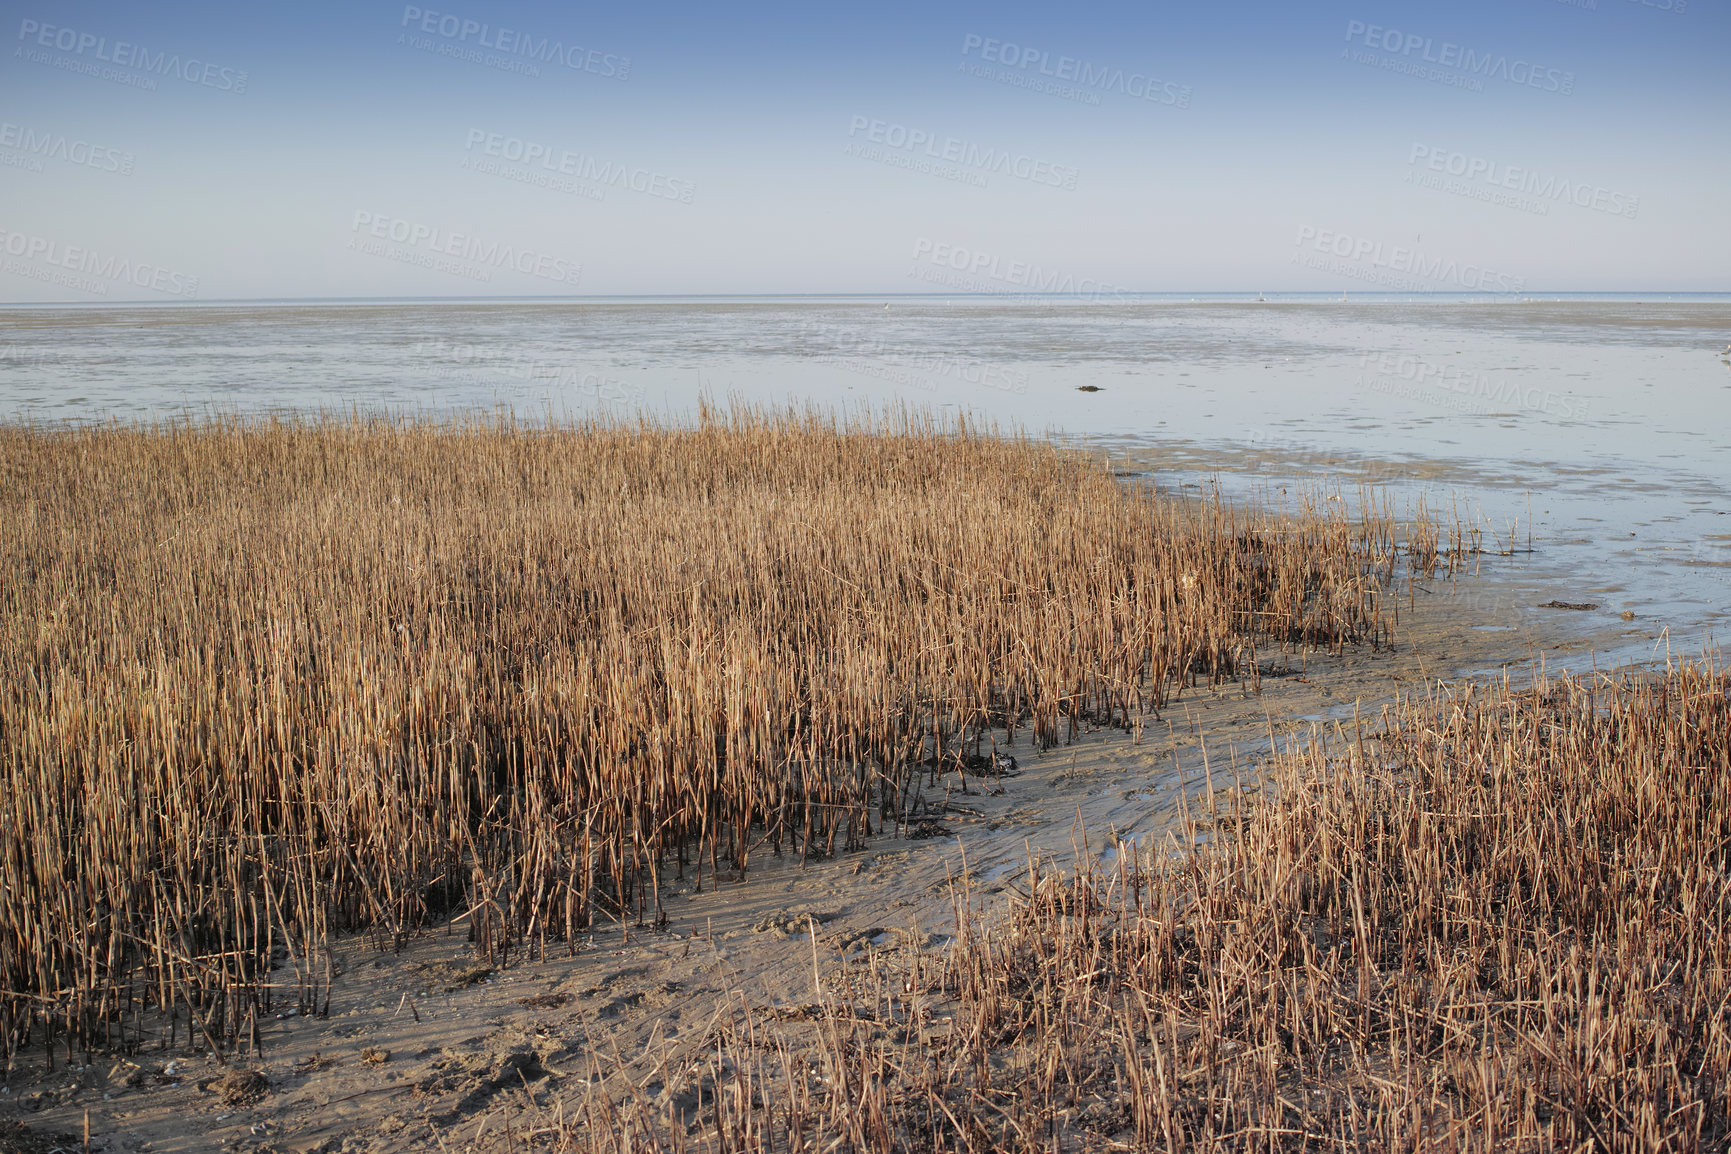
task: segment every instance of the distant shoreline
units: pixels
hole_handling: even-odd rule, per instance
[[[276,307],[400,306],[538,304],[866,303],[903,300],[913,302],[954,301],[972,304],[1051,304],[1096,305],[1113,303],[1306,304],[1618,303],[1731,304],[1731,290],[1531,290],[1519,292],[1384,292],[1347,290],[1338,290],[1159,290],[1113,293],[937,292],[929,293],[887,292],[692,294],[592,294],[503,296],[363,297],[274,297],[177,300],[143,299],[84,301],[3,302],[0,310],[80,309]]]

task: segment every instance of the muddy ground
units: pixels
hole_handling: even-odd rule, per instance
[[[537,1148],[561,1128],[605,1124],[580,1117],[598,1082],[614,1097],[631,1091],[653,1100],[690,1092],[686,1078],[719,1017],[749,1007],[774,1016],[796,1016],[813,1003],[815,986],[876,949],[941,953],[955,934],[951,881],[967,874],[973,893],[988,904],[1012,893],[1029,856],[1111,855],[1120,839],[1158,839],[1178,828],[1182,778],[1190,807],[1203,805],[1206,791],[1252,775],[1276,735],[1375,717],[1380,704],[1435,679],[1510,672],[1520,679],[1533,662],[1590,670],[1592,652],[1645,636],[1641,620],[1625,620],[1614,602],[1592,610],[1543,609],[1544,602],[1599,602],[1593,591],[1534,576],[1516,561],[1493,560],[1478,576],[1420,582],[1412,591],[1393,648],[1347,650],[1343,655],[1264,653],[1260,693],[1243,684],[1187,690],[1139,734],[1090,730],[1043,755],[1018,742],[1014,775],[961,781],[952,773],[930,794],[935,811],[901,836],[875,836],[865,849],[802,865],[759,852],[746,879],[670,887],[665,928],[599,927],[569,955],[563,947],[492,970],[475,959],[462,925],[431,927],[394,955],[358,938],[342,943],[329,1015],[268,1019],[257,1052],[231,1056],[226,1065],[188,1047],[60,1059],[49,1073],[41,1051],[23,1054],[0,1089],[0,1150],[81,1150],[111,1151],[445,1151]]]

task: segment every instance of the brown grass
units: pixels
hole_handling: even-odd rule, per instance
[[[1436,532],[1326,501],[1288,516],[1125,489],[1097,460],[1043,443],[899,413],[876,422],[788,412],[714,415],[686,430],[646,425],[523,429],[496,422],[267,421],[86,429],[0,428],[0,1030],[8,1057],[31,1038],[126,1046],[166,1029],[210,1048],[246,1040],[256,1012],[284,1001],[317,1011],[329,988],[328,935],[363,928],[388,948],[430,920],[461,914],[487,965],[576,936],[597,920],[655,917],[663,872],[742,875],[755,851],[823,855],[905,820],[934,772],[1023,727],[1051,746],[1084,720],[1133,728],[1198,679],[1254,678],[1258,645],[1335,646],[1390,637],[1393,603],[1378,594],[1407,555],[1435,563]]]
[[[583,1111],[603,1128],[580,1133],[554,1128],[575,1149],[672,1149],[685,1141],[740,1152],[812,1150],[1030,1150],[1694,1151],[1731,1149],[1731,714],[1726,673],[1691,665],[1654,680],[1539,681],[1531,691],[1479,685],[1403,702],[1373,725],[1283,755],[1266,789],[1212,791],[1186,845],[1171,842],[1066,875],[1035,864],[1024,895],[999,919],[977,926],[959,894],[960,942],[949,959],[874,957],[828,979],[821,1024],[802,1039],[749,1016],[722,1028],[674,1098],[588,1099]]]

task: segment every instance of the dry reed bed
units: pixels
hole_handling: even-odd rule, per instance
[[[668,1124],[670,1100],[696,1121],[705,1147],[732,1150],[1027,1150],[1690,1151],[1731,1149],[1731,678],[1706,666],[1682,666],[1657,681],[1544,681],[1518,694],[1504,682],[1408,700],[1385,711],[1382,721],[1282,755],[1266,790],[1209,789],[1196,840],[1133,851],[1108,868],[1064,874],[1036,867],[1003,917],[978,926],[959,900],[962,936],[948,963],[884,954],[828,980],[815,1037],[746,1017],[719,1030],[675,1100],[589,1098],[582,1110],[599,1130],[543,1129],[577,1150],[683,1147],[685,1128]]]
[[[130,1045],[150,1035],[151,1014],[170,1010],[169,1035],[216,1047],[246,1036],[256,1009],[285,998],[314,1010],[329,982],[327,935],[364,926],[388,946],[428,920],[461,912],[486,955],[573,937],[596,918],[658,915],[662,871],[743,874],[753,851],[827,853],[905,818],[929,772],[1023,726],[1051,746],[1082,721],[1132,726],[1199,677],[1253,676],[1257,645],[1334,645],[1389,637],[1393,605],[1381,592],[1402,563],[1435,564],[1435,529],[1405,533],[1384,510],[1325,502],[1289,516],[1125,489],[1099,461],[1043,443],[903,413],[870,420],[791,412],[714,414],[685,430],[642,424],[525,429],[498,422],[267,421],[76,429],[0,428],[0,1027],[8,1057],[31,1036]]]

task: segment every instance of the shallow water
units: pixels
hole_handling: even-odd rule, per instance
[[[358,302],[0,309],[0,418],[49,422],[287,409],[508,410],[528,419],[639,411],[688,416],[701,398],[875,406],[899,401],[1100,445],[1169,488],[1217,479],[1226,491],[1305,486],[1323,476],[1383,483],[1403,502],[1420,496],[1483,532],[1483,545],[1524,551],[1505,561],[1573,601],[1600,601],[1595,623],[1634,613],[1609,661],[1652,654],[1655,641],[1692,654],[1731,607],[1731,382],[1731,295],[1561,298],[1118,297],[1095,301],[987,298],[853,298],[454,302]]]

